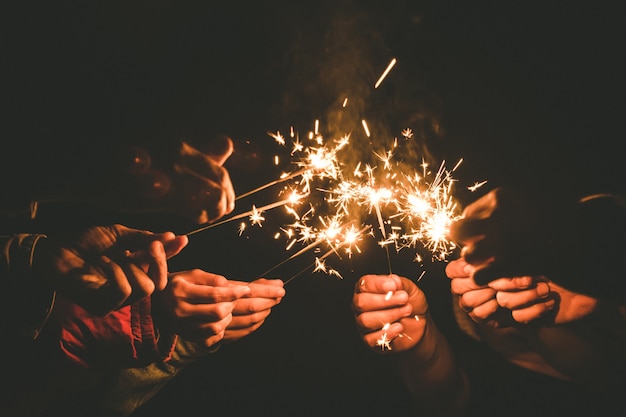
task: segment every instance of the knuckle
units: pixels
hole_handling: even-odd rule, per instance
[[[215,306],[215,311],[216,317],[217,317],[221,320],[225,319],[229,316],[230,316],[233,310],[234,304],[235,303],[220,303]]]

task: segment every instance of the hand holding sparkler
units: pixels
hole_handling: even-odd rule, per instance
[[[355,287],[352,304],[358,330],[361,334],[364,342],[370,349],[387,354],[397,354],[398,370],[409,391],[420,415],[431,416],[460,416],[467,407],[469,396],[469,385],[464,373],[459,367],[449,343],[440,332],[428,313],[428,305],[425,295],[413,281],[396,275],[364,275]]]
[[[198,269],[181,272],[171,274],[168,284],[164,291],[155,294],[153,308],[155,319],[163,334],[179,335],[187,340],[198,343],[208,348],[212,347],[223,339],[227,328],[233,319],[236,301],[252,293],[250,286],[230,283],[225,277]]]
[[[597,299],[581,294],[577,294],[541,277],[522,276],[509,278],[500,278],[492,281],[486,286],[478,286],[471,277],[471,272],[475,269],[460,258],[449,263],[446,267],[446,274],[451,280],[451,291],[459,297],[459,307],[467,312],[468,316],[478,323],[484,323],[497,328],[509,327],[518,324],[526,324],[532,322],[542,322],[548,325],[561,325],[582,319],[593,312],[599,303]]]
[[[60,292],[68,299],[79,305],[92,314],[103,316],[125,305],[130,304],[164,288],[167,282],[167,259],[177,255],[186,245],[188,241],[185,236],[175,236],[172,232],[156,233],[128,228],[122,225],[117,224],[109,226],[96,226],[74,232],[40,238],[34,247],[32,266],[33,276],[42,281],[45,286]]]
[[[209,142],[201,145],[183,141],[178,144],[173,155],[165,155],[166,161],[161,161],[144,149],[134,146],[119,151],[114,171],[117,182],[106,177],[103,189],[92,186],[93,202],[116,210],[135,211],[168,212],[181,215],[197,224],[212,222],[234,210],[235,195],[229,174],[224,165],[233,152],[234,148],[232,140],[226,136],[218,136]]]
[[[352,303],[357,326],[364,342],[369,348],[384,351],[403,351],[411,349],[420,343],[425,334],[428,317],[428,305],[425,295],[414,282],[406,278],[393,275],[364,275],[355,286]]]
[[[623,303],[626,290],[626,282],[620,272],[622,268],[619,263],[624,252],[624,236],[626,232],[626,199],[618,195],[608,194],[591,195],[578,200],[558,198],[558,194],[547,197],[521,193],[510,189],[497,188],[466,207],[461,219],[452,223],[449,232],[451,239],[465,245],[461,253],[464,260],[475,267],[471,277],[481,286],[501,277],[542,276],[575,292],[597,298],[611,300]]]
[[[554,255],[549,246],[555,235],[555,228],[551,221],[554,217],[547,214],[542,215],[523,195],[504,188],[496,188],[466,207],[461,218],[451,224],[449,232],[451,239],[463,245],[461,254],[465,261],[475,267],[471,277],[481,286],[497,278],[505,277],[546,274],[547,258]]]
[[[224,135],[210,143],[206,151],[202,151],[185,142],[182,143],[175,165],[176,172],[181,175],[180,182],[180,210],[188,217],[193,218],[197,224],[213,222],[234,210],[235,204],[235,193],[228,172],[223,166],[234,150],[232,140]]]
[[[271,309],[280,303],[285,294],[283,286],[283,281],[279,279],[267,279],[261,278],[251,282],[229,281],[230,285],[238,285],[247,286],[251,289],[248,294],[236,300],[234,308],[232,312],[232,319],[226,328],[223,339],[224,343],[230,343],[238,340],[256,331],[265,321],[271,312]]]

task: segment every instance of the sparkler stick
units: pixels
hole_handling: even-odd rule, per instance
[[[291,260],[316,247],[326,241],[332,248],[324,255],[318,259],[323,260],[333,253],[337,253],[337,249],[332,243],[328,241],[328,237],[325,236],[311,243],[304,248],[282,261],[268,270],[259,275],[260,278]],[[339,247],[343,247],[351,245],[355,236],[360,236],[367,230],[371,228],[371,226],[367,225],[361,229],[352,233],[346,233],[352,237],[343,238],[345,239],[339,243]],[[285,281],[284,284],[286,284],[295,278],[295,276],[299,275],[316,264],[315,263],[308,266],[301,271]],[[341,226],[343,228],[349,226],[349,223]]]
[[[253,208],[252,210],[233,216],[220,222],[214,223],[198,228],[186,233],[185,235],[188,236],[210,229],[229,222],[253,215],[254,214],[269,210],[278,207],[294,202],[294,198],[289,198],[277,202],[271,203],[267,205],[257,208]]]
[[[376,203],[374,207],[375,207],[376,214],[378,219],[379,225],[381,231],[383,242],[380,243],[382,244],[386,238],[386,232],[383,221],[382,217],[378,203]],[[387,262],[389,270],[389,274],[391,274],[392,270],[390,256],[388,246],[389,245],[383,244],[386,254]]]
[[[307,169],[303,169],[280,178],[263,185],[255,189],[251,190],[236,197],[236,200],[241,199],[258,192],[270,187],[284,182],[292,179],[305,173]]]
[[[306,271],[312,267],[313,267],[317,265],[321,265],[324,259],[334,252],[332,251],[334,250],[329,250],[329,251],[319,258],[317,258],[315,262],[309,265],[286,280],[284,281],[283,286],[287,285],[290,282],[298,276],[299,276]]]
[[[315,247],[324,241],[324,239],[320,239],[310,244],[306,247],[295,253],[289,257],[279,263],[261,274],[260,275],[261,278],[277,268],[300,255]]]

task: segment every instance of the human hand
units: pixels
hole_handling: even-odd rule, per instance
[[[153,297],[155,310],[154,314],[159,326],[192,342],[198,343],[206,347],[210,347],[221,341],[224,337],[227,329],[233,318],[236,301],[252,293],[250,286],[233,284],[223,276],[218,275],[198,269],[170,274],[169,282],[165,290]]]
[[[409,350],[420,342],[424,334],[428,305],[425,295],[416,284],[406,278],[395,275],[365,275],[355,286],[352,301],[352,308],[355,316],[357,328],[365,344],[371,349],[384,351],[385,341],[389,341],[388,348],[397,351]]]
[[[59,236],[52,236],[39,240],[35,248],[32,263],[33,273],[45,281],[51,288],[60,292],[67,298],[93,314],[102,316],[124,305],[130,304],[154,292],[164,289],[167,283],[167,260],[180,252],[186,245],[188,241],[186,236],[176,236],[173,232],[157,233],[133,229],[118,224],[108,226],[97,226]]]
[[[486,285],[477,285],[471,275],[475,268],[461,259],[450,261],[446,266],[445,273],[451,280],[451,292],[459,297],[458,299],[459,307],[468,314],[471,319],[478,323],[484,323],[494,327],[505,327],[512,324],[510,318],[507,321],[503,310],[498,304],[496,298],[496,291]],[[496,313],[501,316],[497,318]]]
[[[125,190],[124,202],[134,201],[138,210],[167,211],[178,214],[199,224],[212,222],[233,211],[235,203],[235,194],[229,174],[224,165],[235,149],[232,140],[226,136],[218,136],[208,143],[193,145],[186,141],[180,142],[173,159],[173,165],[161,167],[154,163],[151,154],[144,149],[134,146],[124,149],[120,153],[118,164],[122,173],[120,189]],[[114,204],[123,205],[118,198],[108,198],[103,204]]]
[[[461,254],[465,261],[475,267],[472,272],[472,277],[477,284],[482,285],[501,277],[533,276],[541,274],[545,260],[549,253],[546,244],[549,239],[545,216],[539,215],[539,211],[523,196],[505,188],[498,188],[488,193],[465,208],[462,218],[451,225],[449,233],[451,239],[463,245]]]
[[[245,282],[229,280],[230,284],[249,286],[250,293],[236,300],[234,308],[232,312],[232,319],[225,332],[223,340],[226,343],[234,342],[256,331],[265,321],[271,312],[271,309],[280,303],[285,294],[283,286],[283,281],[279,279],[258,279],[249,283]]]
[[[556,325],[565,324],[582,318],[592,313],[595,309],[598,303],[597,299],[570,291],[541,277],[523,276],[519,277],[494,279],[486,286],[478,286],[471,277],[473,267],[461,259],[449,262],[446,268],[446,274],[451,280],[451,291],[459,296],[459,305],[474,321],[484,323],[499,328],[539,321],[548,325]]]
[[[225,136],[220,136],[211,143],[205,153],[183,141],[175,166],[175,170],[180,176],[179,180],[181,184],[182,199],[184,204],[181,208],[184,214],[192,219],[197,223],[210,223],[233,211],[235,206],[235,193],[228,172],[223,166],[235,149],[231,139]]]

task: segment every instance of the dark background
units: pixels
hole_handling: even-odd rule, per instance
[[[3,66],[2,181],[3,204],[18,204],[28,197],[27,189],[79,184],[88,176],[73,176],[74,168],[93,170],[120,144],[139,143],[159,155],[178,139],[201,140],[223,132],[235,139],[236,152],[227,164],[237,192],[244,192],[275,178],[279,172],[271,164],[276,148],[267,132],[295,127],[307,132],[318,117],[334,129],[333,106],[346,95],[382,138],[397,136],[406,126],[415,129],[417,141],[438,159],[465,160],[459,171],[459,200],[463,205],[480,195],[465,192],[463,186],[488,179],[484,192],[498,185],[509,184],[573,198],[591,192],[624,191],[624,166],[621,148],[624,107],[623,23],[621,11],[598,2],[487,2],[351,1],[179,2],[161,0],[146,2],[39,2],[5,10],[7,48]],[[287,295],[258,332],[183,371],[160,394],[136,413],[136,417],[155,415],[412,415],[408,397],[393,373],[392,358],[367,351],[357,336],[349,306],[352,289],[361,274],[389,270],[384,251],[374,247],[366,255],[338,265],[345,279],[305,272],[287,285]],[[269,226],[239,238],[234,224],[191,236],[189,248],[172,261],[172,269],[203,268],[235,279],[250,280],[286,258],[283,243],[274,241]],[[415,278],[426,268],[422,284],[440,327],[459,343],[459,354],[478,370],[481,357],[472,344],[458,335],[450,317],[448,284],[441,261],[418,266],[403,252],[392,258],[393,272]],[[186,232],[193,226],[174,216],[128,215],[129,225]],[[492,382],[484,381],[486,391],[507,386],[507,378],[531,378],[507,368],[491,369]],[[284,280],[305,268],[313,259],[304,257],[271,272]],[[399,61],[379,90],[371,87],[393,56]],[[521,399],[502,390],[491,401],[508,406]],[[14,175],[27,163],[29,175]],[[560,385],[550,387],[562,394]]]

